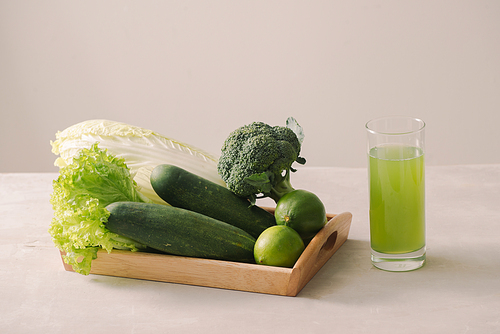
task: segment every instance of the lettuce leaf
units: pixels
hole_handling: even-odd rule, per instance
[[[84,148],[73,158],[71,163],[61,168],[58,178],[53,181],[53,192],[50,199],[54,212],[54,217],[49,228],[49,232],[57,248],[66,253],[63,257],[64,261],[72,266],[74,271],[86,275],[90,273],[92,259],[96,258],[98,249],[102,248],[110,252],[113,248],[137,251],[145,246],[130,239],[111,232],[105,227],[110,212],[105,208],[108,204],[119,201],[152,202],[137,191],[129,170],[123,159],[114,156],[99,148],[97,143],[93,143],[90,148]]]

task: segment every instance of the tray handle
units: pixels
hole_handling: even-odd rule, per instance
[[[288,295],[293,296],[297,294],[330,258],[342,245],[347,239],[352,218],[351,212],[346,212],[333,216],[322,229],[315,236],[308,245],[296,263],[292,270],[291,281],[290,280]]]

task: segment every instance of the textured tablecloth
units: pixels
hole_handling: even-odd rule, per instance
[[[86,276],[64,271],[58,251],[53,245],[47,229],[52,218],[52,210],[49,200],[52,189],[51,182],[58,174],[38,173],[0,174],[0,333],[7,333],[496,333],[500,332],[500,165],[427,166],[426,178],[427,264],[419,270],[405,273],[392,273],[375,269],[370,262],[367,169],[303,167],[291,177],[293,185],[316,193],[322,199],[329,213],[351,212],[353,216],[349,239],[296,297],[287,297],[95,275]],[[261,205],[273,204],[263,201]]]

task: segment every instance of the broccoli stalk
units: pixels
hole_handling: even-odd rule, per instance
[[[295,119],[291,117],[287,119],[286,127],[280,126],[271,126],[261,122],[256,122],[241,127],[232,132],[225,141],[221,151],[221,155],[218,162],[218,172],[230,190],[238,196],[248,198],[253,205],[257,198],[270,197],[276,202],[285,194],[294,190],[290,181],[290,173],[297,171],[291,166],[295,162],[305,165],[305,159],[299,156],[301,146],[304,136],[302,129]]]

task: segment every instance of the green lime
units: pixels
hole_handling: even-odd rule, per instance
[[[286,225],[296,230],[303,239],[310,239],[326,224],[327,220],[325,207],[321,200],[314,193],[304,190],[298,189],[284,195],[277,203],[275,211],[275,217],[277,225]]]
[[[256,241],[254,248],[254,255],[256,263],[273,266],[286,267],[291,268],[301,255],[305,248],[304,244],[300,236],[296,231],[289,227],[281,225],[277,225],[268,228],[262,232]]]

